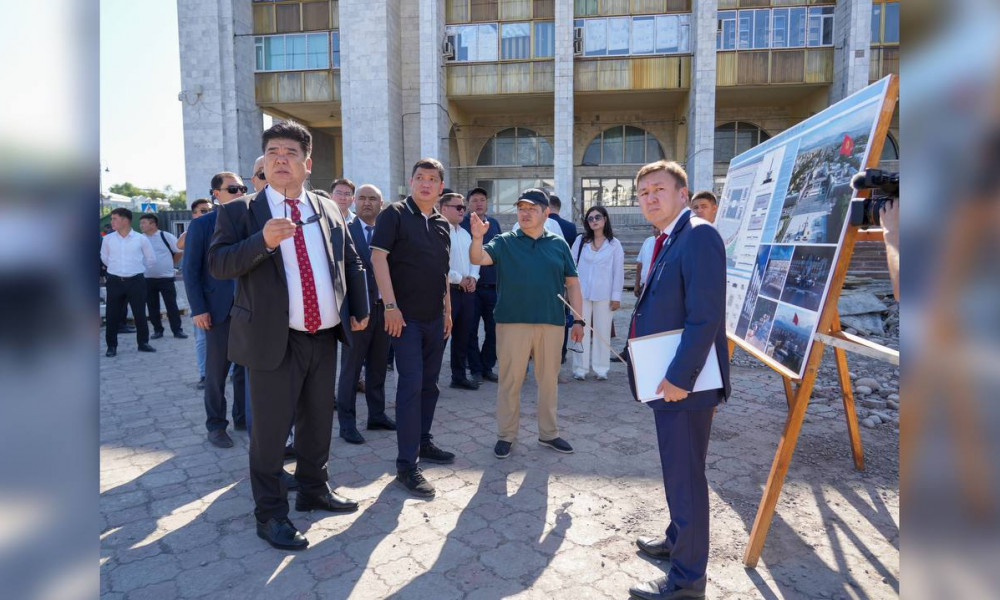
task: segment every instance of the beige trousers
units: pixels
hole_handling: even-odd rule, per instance
[[[539,439],[547,441],[559,437],[557,423],[558,381],[564,328],[559,325],[514,323],[498,323],[496,327],[499,376],[497,410],[498,436],[501,441],[512,442],[516,441],[519,425],[521,388],[525,378],[529,357],[533,357],[536,382],[538,387],[537,413],[538,417]]]

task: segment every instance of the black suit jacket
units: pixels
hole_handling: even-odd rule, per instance
[[[556,214],[550,214],[547,218],[554,220],[560,227],[567,244],[572,246],[578,234],[576,225],[571,221],[567,220]]]
[[[285,272],[280,247],[273,254],[267,251],[262,232],[263,226],[272,216],[264,190],[258,193],[234,200],[219,208],[219,214],[209,253],[209,266],[212,275],[219,279],[237,279],[236,294],[231,313],[229,360],[253,369],[268,370],[276,369],[285,354],[289,329],[288,318],[289,299]],[[318,224],[304,225],[308,227],[321,227],[326,248],[336,305],[341,321],[336,328],[337,337],[346,345],[350,344],[349,316],[362,320],[369,312],[365,271],[338,207],[332,200],[307,192],[305,196],[315,212],[322,217]]]
[[[377,285],[374,274],[374,270],[371,263],[371,250],[365,238],[364,228],[366,224],[361,219],[356,217],[348,226],[348,230],[354,242],[357,253],[361,261],[366,274],[368,291],[369,306],[374,306],[378,298],[378,294]]]

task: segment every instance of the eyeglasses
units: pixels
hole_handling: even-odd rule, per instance
[[[192,213],[196,215],[201,215],[208,214],[212,210],[207,208],[197,210]]]
[[[231,194],[242,193],[247,193],[248,187],[244,185],[231,185],[224,188],[220,188]]]
[[[464,212],[467,208],[463,205],[445,205],[456,210],[459,212]]]
[[[335,196],[342,197],[348,197],[352,196],[352,192],[348,192],[340,190],[336,190],[331,193]]]
[[[260,171],[253,176],[262,181],[266,181],[265,173],[262,171]]]
[[[603,215],[599,214],[590,215],[587,219],[588,222],[598,222],[604,220],[604,219]]]
[[[317,222],[322,218],[318,213],[314,213],[304,221],[300,220],[294,220],[293,223],[297,226],[301,227],[302,226]],[[284,209],[284,218],[288,218],[288,202],[282,202]]]

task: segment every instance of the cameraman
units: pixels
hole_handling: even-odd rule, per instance
[[[880,211],[880,218],[886,250],[889,273],[892,282],[895,301],[900,302],[899,277],[899,200],[884,203]]]

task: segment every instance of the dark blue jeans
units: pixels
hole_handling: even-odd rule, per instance
[[[400,337],[390,339],[394,350],[397,378],[396,409],[398,453],[396,462],[397,470],[406,470],[416,466],[420,444],[428,442],[432,439],[430,431],[439,394],[438,382],[445,344],[443,329],[443,316],[430,321],[406,320]]]
[[[497,362],[494,311],[497,301],[497,291],[495,286],[491,287],[477,287],[475,294],[473,317],[467,355],[467,360],[470,372],[474,374],[481,374],[488,371],[492,371]],[[480,318],[484,324],[484,340],[481,348],[479,345],[478,330]]]

